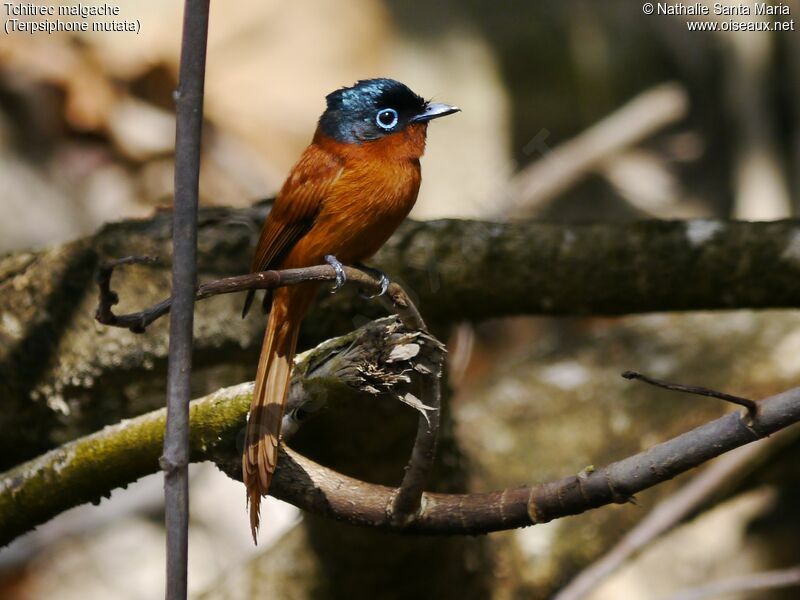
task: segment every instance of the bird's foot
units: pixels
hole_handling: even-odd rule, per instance
[[[361,263],[356,263],[356,265],[359,269],[368,273],[379,280],[380,289],[379,293],[368,295],[360,292],[360,296],[365,299],[371,299],[382,296],[387,292],[390,282],[390,280],[386,274],[382,271],[373,267],[369,267]]]
[[[333,267],[336,275],[335,283],[331,290],[331,293],[335,293],[343,286],[347,279],[343,265],[340,261],[338,261],[334,255],[326,255],[325,258],[326,263]]]

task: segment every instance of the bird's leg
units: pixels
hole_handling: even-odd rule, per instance
[[[366,272],[378,279],[381,287],[378,293],[370,295],[360,294],[364,299],[372,299],[384,295],[389,287],[390,280],[384,272],[378,269],[364,265],[365,264],[359,262],[354,265],[361,270]]]
[[[325,262],[332,266],[336,274],[335,284],[331,290],[331,294],[337,292],[344,284],[347,278],[342,263],[336,259],[335,255],[325,255]]]

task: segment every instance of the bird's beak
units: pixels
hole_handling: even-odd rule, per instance
[[[428,103],[426,106],[424,111],[411,119],[412,122],[425,122],[452,114],[460,111],[461,109],[457,107],[440,103]]]

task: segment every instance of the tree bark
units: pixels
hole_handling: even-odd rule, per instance
[[[375,258],[376,264],[407,287],[434,331],[460,321],[523,314],[616,314],[656,311],[800,306],[800,226],[797,222],[755,223],[708,221],[566,225],[442,220],[406,223]],[[160,405],[167,347],[166,323],[157,323],[143,336],[99,326],[93,320],[97,292],[92,280],[99,263],[126,255],[168,256],[171,214],[162,211],[149,220],[124,222],[107,226],[92,237],[43,251],[13,254],[0,259],[0,390],[5,404],[0,426],[6,434],[0,442],[0,468],[7,468],[70,439]],[[263,330],[263,319],[239,320],[240,298],[222,297],[197,305],[194,390],[195,396],[248,378]],[[198,266],[201,281],[247,271],[251,246],[267,207],[259,206],[243,210],[201,209]],[[347,331],[379,314],[381,309],[348,293],[332,298],[327,295],[304,323],[303,344],[310,344]],[[162,299],[168,287],[168,264],[129,267],[115,275],[114,285],[122,300],[121,311],[137,310]]]
[[[733,412],[662,443],[601,468],[590,467],[578,474],[548,483],[473,494],[426,493],[419,514],[410,523],[397,523],[390,510],[395,489],[359,480],[363,473],[380,474],[382,479],[392,479],[388,462],[359,461],[355,478],[337,473],[283,447],[273,489],[274,495],[317,515],[351,524],[404,532],[459,535],[482,533],[539,524],[609,504],[630,502],[636,493],[670,479],[728,451],[763,438],[800,422],[800,387],[760,400],[755,418]],[[164,409],[112,426],[23,464],[0,476],[0,543],[4,543],[76,504],[98,500],[116,488],[158,469],[158,450],[163,439]],[[291,411],[301,407],[326,405],[384,388],[388,397],[401,398],[409,381],[402,377],[422,365],[435,364],[442,350],[439,344],[406,331],[391,317],[324,344],[302,357],[294,380]],[[252,391],[252,384],[240,384],[192,403],[192,460],[211,460],[232,477],[241,479],[241,440]],[[384,439],[374,449],[391,457],[396,454],[396,428],[363,427],[363,420],[349,435],[361,441]],[[398,361],[394,350],[412,343],[419,346],[419,354]],[[333,463],[354,455],[363,459],[364,446],[333,453]],[[358,413],[386,415],[381,406],[357,406]]]

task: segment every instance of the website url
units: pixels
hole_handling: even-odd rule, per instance
[[[738,21],[734,20],[708,21],[687,21],[688,31],[732,32],[741,31],[795,31],[795,26],[794,19],[783,21]]]

